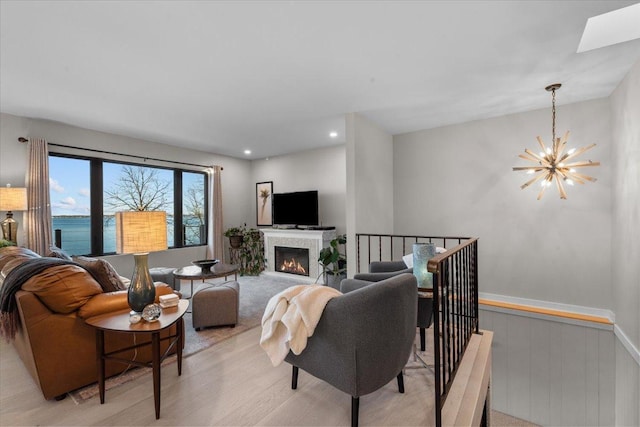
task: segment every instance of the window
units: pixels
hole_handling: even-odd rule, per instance
[[[73,255],[86,254],[101,255],[115,253],[115,212],[126,210],[163,210],[167,212],[167,240],[169,247],[180,247],[206,244],[206,222],[207,208],[206,187],[207,182],[205,173],[102,160],[93,158],[82,158],[50,153],[50,188],[54,234],[57,242],[64,250]]]
[[[62,237],[62,243],[66,252],[73,255],[86,254],[91,253],[91,245],[90,174],[90,162],[86,160],[49,156],[49,169],[50,175],[49,180],[53,230],[56,237]],[[64,231],[62,236],[56,230]]]
[[[182,222],[184,241],[184,245],[197,245],[206,243],[206,231],[205,227],[206,221],[206,209],[204,195],[204,190],[205,182],[201,174],[186,172],[182,174]]]

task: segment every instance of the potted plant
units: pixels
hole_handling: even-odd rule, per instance
[[[236,249],[241,247],[243,243],[244,239],[244,227],[231,227],[224,232],[224,235],[229,238],[231,248],[236,248]]]
[[[242,275],[259,275],[264,269],[264,247],[260,231],[255,228],[246,228],[245,226],[242,248],[239,252],[239,258],[241,266],[240,271]]]
[[[347,259],[345,253],[340,251],[341,247],[342,246],[346,245],[346,234],[340,234],[330,241],[330,246],[322,249],[319,254],[318,261],[322,267],[322,274],[324,274],[325,284],[335,288],[339,288],[340,281],[346,277],[346,263]]]
[[[3,239],[0,239],[0,248],[5,247],[12,246],[16,246],[16,244],[15,242]]]

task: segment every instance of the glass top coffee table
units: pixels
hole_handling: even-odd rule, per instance
[[[189,280],[191,285],[191,296],[193,296],[193,280],[201,280],[224,277],[225,281],[229,276],[233,275],[236,281],[239,270],[239,265],[218,263],[213,266],[209,271],[204,271],[198,266],[193,265],[184,267],[177,269],[173,272],[175,278],[182,280]]]

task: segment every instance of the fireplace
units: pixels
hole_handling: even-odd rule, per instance
[[[274,246],[275,258],[275,267],[278,272],[305,276],[309,276],[309,249],[305,248],[300,248],[280,246]]]
[[[318,262],[319,254],[322,249],[330,246],[330,242],[336,235],[335,230],[311,230],[289,229],[277,229],[265,228],[260,230],[264,236],[264,242],[266,265],[265,274],[286,278],[295,278],[296,281],[307,283],[315,283],[322,271]],[[304,251],[304,254],[307,259],[305,264],[298,259],[298,261],[307,272],[304,274],[290,273],[280,270],[283,260],[280,255],[276,255],[276,246],[280,250],[285,249],[289,250]],[[292,255],[286,255],[284,259],[290,259]],[[293,253],[294,258],[300,254]]]

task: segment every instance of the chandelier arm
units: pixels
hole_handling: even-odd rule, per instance
[[[522,154],[519,154],[518,158],[519,157],[525,160],[531,161],[535,163],[540,163],[540,160],[537,159],[531,156],[526,155]]]
[[[569,132],[567,131],[563,137],[561,138],[557,138],[557,143],[555,144],[554,151],[554,155],[556,159],[559,159],[563,152],[566,145]]]
[[[515,171],[526,171],[531,170],[540,171],[548,169],[542,166],[521,166],[519,167],[513,167],[512,170]]]
[[[559,175],[557,174],[556,173],[555,178],[558,190],[560,194],[560,198],[566,200],[567,198],[567,196],[563,186]]]
[[[583,153],[596,146],[596,144],[595,143],[591,144],[591,145],[583,147],[568,155],[569,156],[563,160],[568,160],[574,157],[578,156]]]
[[[525,149],[525,153],[526,153],[538,160],[540,162],[547,163],[548,165],[548,162],[546,158],[541,157],[530,150],[529,149]]]
[[[534,183],[545,177],[546,175],[543,173],[544,174],[540,174],[523,184],[523,185],[519,188],[524,189]]]
[[[596,182],[597,180],[598,179],[587,175],[573,172],[574,173],[571,173],[572,178],[576,179],[577,178],[586,180],[592,182]]]
[[[567,168],[586,167],[595,166],[599,166],[601,162],[595,162],[588,160],[590,161],[573,162],[575,163],[566,164],[562,167]]]
[[[542,186],[542,188],[539,193],[537,197],[537,200],[541,200],[541,199],[543,196],[546,189],[546,186]]]
[[[542,151],[546,153],[546,148],[544,143],[541,137],[539,136],[536,137],[536,138],[538,142],[542,149]]]
[[[573,173],[569,171],[565,168],[561,168],[563,169],[558,169],[557,172],[565,179],[569,179],[575,182],[577,182],[581,184],[582,184],[586,183],[583,181]]]

